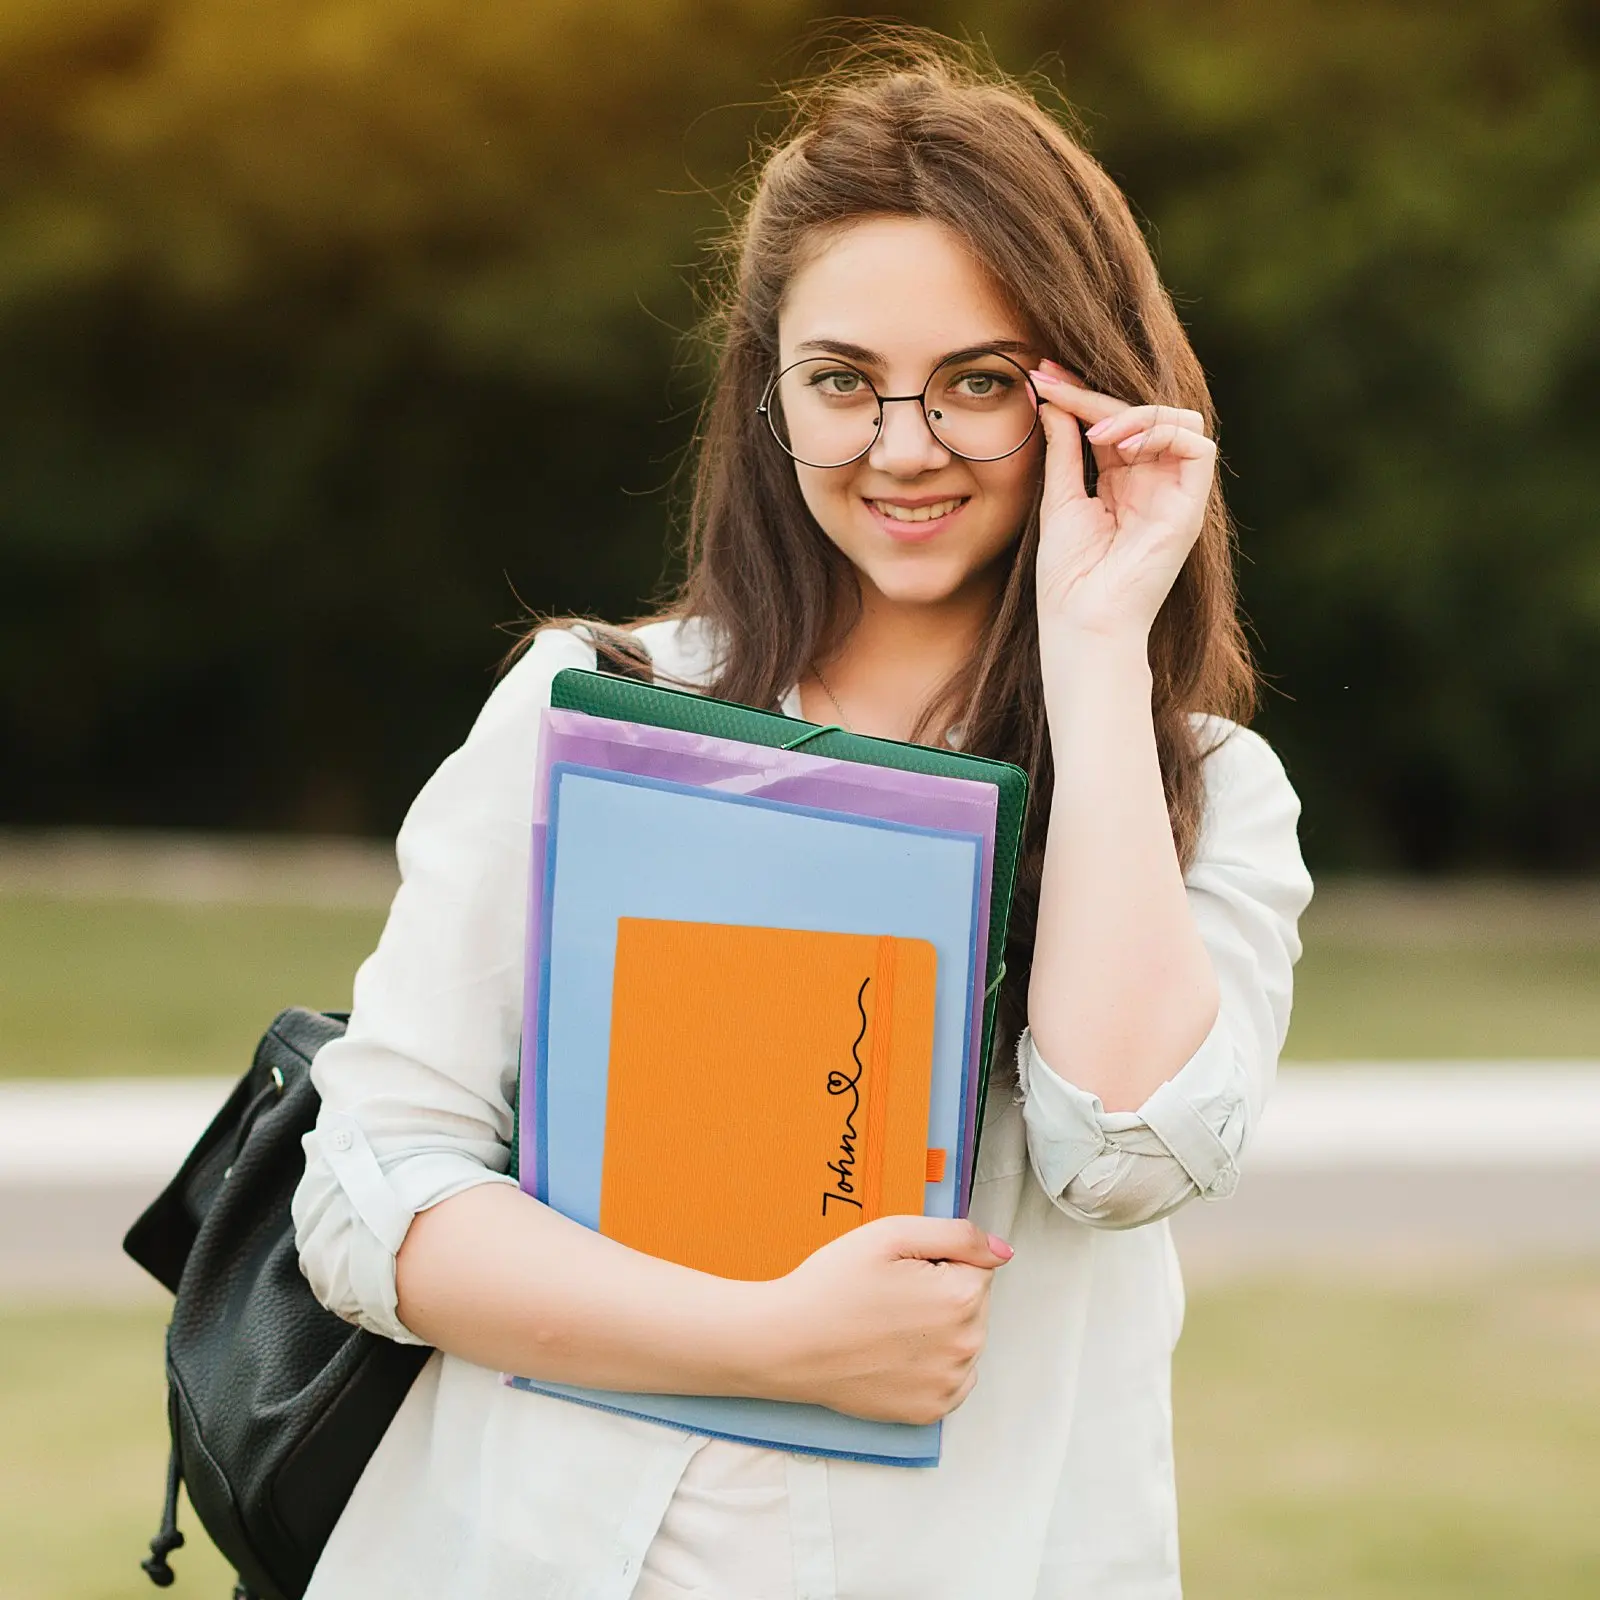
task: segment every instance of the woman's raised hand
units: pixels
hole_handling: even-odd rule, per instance
[[[1041,413],[1047,444],[1037,569],[1037,597],[1041,628],[1062,626],[1096,634],[1145,635],[1200,532],[1214,476],[1217,451],[1198,412],[1167,405],[1134,406],[1083,387],[1063,368],[1048,360],[1030,374],[1043,401]],[[1099,471],[1096,495],[1086,493],[1080,442],[1086,432]]]
[[[960,1405],[975,1383],[977,1362],[985,1340],[992,1273],[1012,1256],[1011,1247],[969,1222],[907,1215],[884,1217],[851,1230],[820,1249],[772,1287],[776,1360],[783,1398],[813,1403],[867,1418],[918,1424],[935,1421]]]

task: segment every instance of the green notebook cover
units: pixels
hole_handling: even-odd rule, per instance
[[[722,737],[775,748],[794,747],[822,757],[992,784],[999,790],[988,937],[986,996],[981,1037],[975,1144],[980,1136],[993,1047],[995,1020],[1028,791],[1028,775],[1018,766],[956,751],[860,735],[728,701],[595,671],[571,668],[555,674],[549,704],[590,715]]]

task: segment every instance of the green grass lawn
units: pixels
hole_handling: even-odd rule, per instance
[[[156,1593],[139,1566],[159,1525],[166,1456],[162,1346],[163,1321],[160,1309],[29,1312],[0,1308],[0,1600],[147,1600]],[[174,1556],[175,1595],[228,1600],[231,1574],[185,1507],[179,1514],[188,1544]]]
[[[280,1008],[294,1003],[330,1010],[348,1007],[354,970],[374,946],[383,925],[383,912],[0,896],[0,1076],[237,1075],[247,1066],[257,1038]]]
[[[1189,1600],[1581,1600],[1600,1594],[1600,1519],[1595,1518],[1595,1474],[1600,1455],[1600,1272],[1583,1275],[1512,1273],[1407,1291],[1329,1281],[1273,1282],[1195,1295],[1176,1367],[1180,1501]]]
[[[1246,1284],[1194,1293],[1176,1369],[1180,1493],[1188,1600],[1589,1600],[1600,1591],[1600,1522],[1593,1517],[1593,1466],[1600,1457],[1600,1273],[1502,1274],[1417,1287],[1316,1280]],[[159,1310],[0,1312],[0,1600],[132,1600],[151,1591],[137,1564],[156,1525],[164,1471]],[[229,1589],[223,1567],[188,1514],[189,1545],[174,1558],[177,1593],[223,1600]]]
[[[229,1076],[243,1070],[259,1032],[288,1003],[338,1010],[348,1003],[353,972],[376,942],[384,915],[377,911],[337,911],[0,896],[0,1077],[202,1073]],[[1293,1059],[1563,1056],[1600,1057],[1600,937],[1544,939],[1537,928],[1488,928],[1481,939],[1444,943],[1352,935],[1347,917],[1331,932],[1319,932],[1314,916],[1309,920],[1288,1054]]]
[[[1593,945],[1490,944],[1435,948],[1317,939],[1313,931],[1297,971],[1294,1013],[1286,1054],[1292,1060],[1560,1057],[1600,1058],[1600,940]]]

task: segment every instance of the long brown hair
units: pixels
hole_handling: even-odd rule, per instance
[[[1138,403],[1170,403],[1215,417],[1204,377],[1124,195],[1082,144],[1021,85],[972,51],[920,30],[880,33],[835,55],[815,77],[789,92],[789,125],[754,165],[723,246],[716,293],[705,328],[717,360],[697,436],[684,584],[662,615],[709,618],[719,648],[709,693],[768,708],[846,637],[859,611],[855,570],[817,526],[803,502],[792,464],[770,437],[756,407],[776,366],[778,311],[787,285],[819,234],[861,218],[894,215],[935,219],[955,229],[1050,353],[1095,389]],[[1038,535],[1037,503],[1018,539],[991,623],[973,656],[924,710],[917,737],[955,712],[967,751],[1013,762],[1027,769],[1033,787],[1000,1008],[1006,1039],[1023,1027],[1053,776],[1040,670],[1032,579]],[[1155,729],[1172,829],[1183,862],[1193,859],[1203,804],[1202,755],[1189,713],[1210,711],[1245,721],[1253,707],[1254,674],[1236,608],[1231,525],[1219,488],[1213,490],[1200,537],[1154,624],[1149,643]]]

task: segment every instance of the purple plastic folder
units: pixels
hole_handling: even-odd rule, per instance
[[[535,775],[519,1114],[524,1119],[519,1138],[519,1183],[526,1192],[536,1193],[538,1142],[525,1122],[536,1102],[534,1087],[538,1064],[529,1046],[539,1035],[544,884],[551,770],[558,763],[568,763],[871,818],[980,835],[982,852],[977,923],[981,950],[987,942],[999,790],[984,782],[911,772],[758,745],[732,739],[600,717],[572,710],[544,709]],[[967,1055],[958,1210],[964,1216],[970,1203],[973,1141],[979,1084],[985,974],[983,961],[976,962]]]

